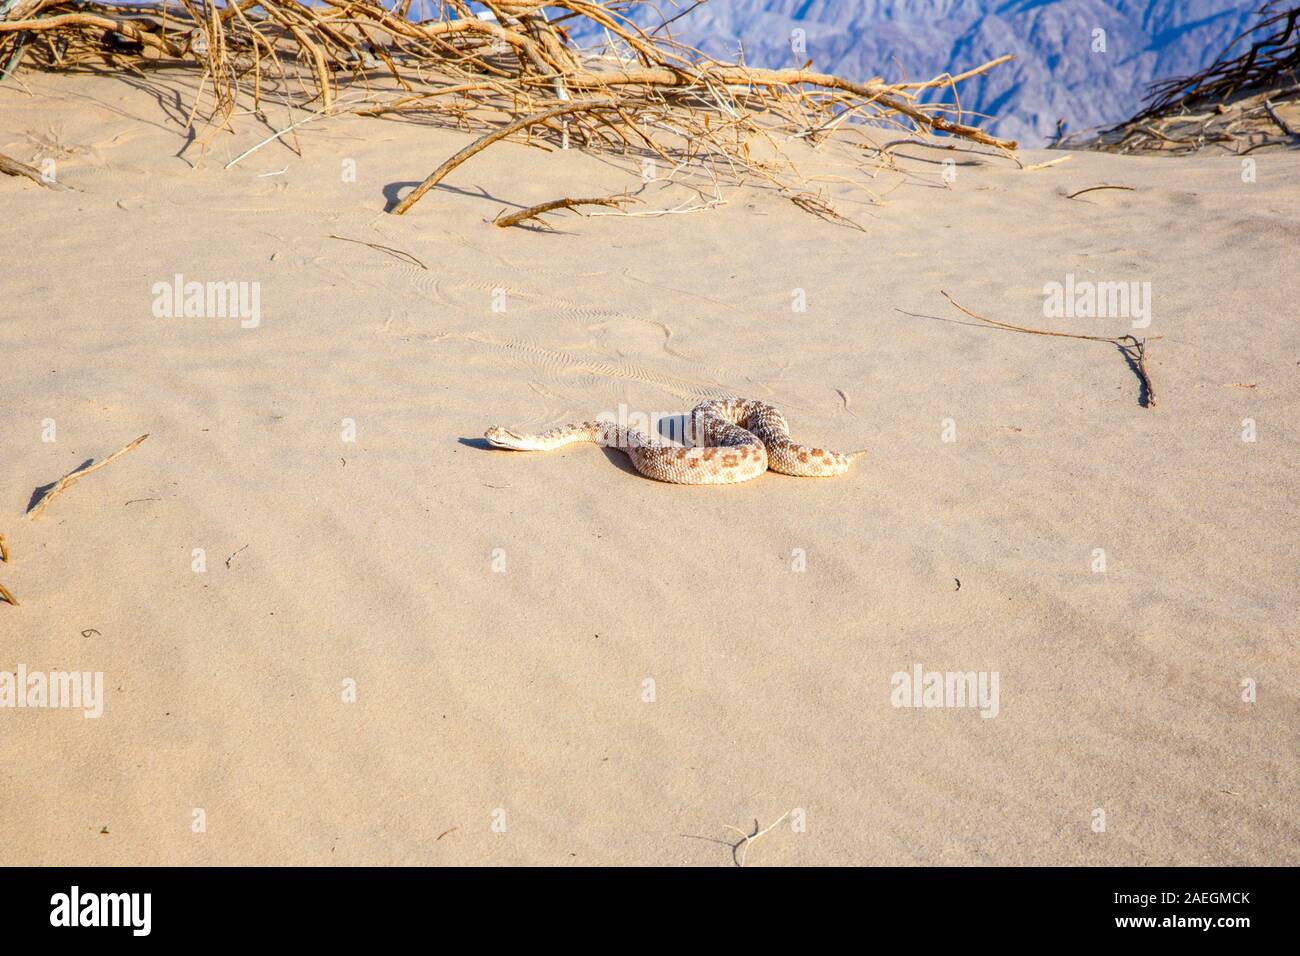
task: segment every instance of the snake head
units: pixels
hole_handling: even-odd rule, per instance
[[[485,440],[494,447],[512,450],[527,450],[529,446],[525,437],[500,426],[491,426],[485,433]]]

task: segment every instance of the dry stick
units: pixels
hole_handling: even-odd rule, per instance
[[[609,216],[621,216],[631,218],[657,218],[664,215],[681,214],[688,214],[706,211],[727,203],[719,196],[705,200],[701,200],[692,205],[692,200],[685,200],[675,207],[631,212],[623,210],[612,212],[604,212],[597,210],[590,213],[589,218]]]
[[[563,198],[538,204],[505,216],[498,215],[493,221],[497,226],[504,228],[517,225],[524,221],[557,209],[570,208],[586,205],[613,206],[617,207],[626,202],[641,202],[636,197],[626,196],[612,196],[608,197],[586,198]]]
[[[1266,98],[1264,102],[1264,107],[1269,116],[1284,134],[1293,137],[1300,135],[1297,131],[1292,129],[1278,114],[1274,106],[1270,100]]]
[[[907,116],[924,128],[931,128],[963,137],[979,143],[1014,150],[1017,146],[1016,141],[999,139],[976,128],[925,113],[922,108],[912,106],[890,94],[897,92],[906,95],[905,88],[897,85],[866,85],[852,82],[833,75],[801,70],[766,70],[734,65],[718,65],[707,70],[707,78],[723,84],[747,87],[790,87],[808,85],[851,93],[866,98],[884,108]],[[579,88],[606,88],[619,85],[636,85],[673,88],[683,88],[683,78],[697,82],[703,78],[678,70],[661,68],[597,74],[585,72],[569,78],[572,86]],[[980,71],[989,67],[991,63],[980,67]]]
[[[98,462],[61,478],[41,499],[35,507],[28,514],[29,520],[33,520],[41,514],[52,499],[82,478],[89,474],[102,468],[114,460],[139,446],[150,434],[142,435],[121,449]]]
[[[1146,339],[1140,340],[1131,335],[1125,335],[1116,340],[1117,346],[1131,362],[1135,362],[1137,374],[1146,391],[1146,407],[1153,408],[1157,404],[1154,388],[1146,364]],[[1120,344],[1125,338],[1133,344],[1130,346]],[[1129,355],[1129,348],[1133,349],[1133,355]]]
[[[1133,191],[1136,187],[1121,185],[1114,185],[1104,184],[1086,188],[1067,195],[1066,199],[1073,199],[1079,196],[1092,191],[1109,189],[1129,191]]]
[[[0,172],[12,176],[23,176],[44,187],[54,190],[66,190],[66,186],[53,182],[47,181],[36,168],[15,160],[3,154],[0,154]]]
[[[755,823],[755,833],[745,834],[737,828],[728,826],[726,827],[742,834],[742,839],[733,848],[733,860],[737,866],[743,868],[745,864],[749,847],[752,843],[774,829],[789,816],[789,810],[769,826],[759,831],[757,819]],[[743,850],[737,858],[737,851],[743,844]]]
[[[129,21],[117,20],[92,14],[64,14],[28,20],[0,22],[0,33],[16,31],[30,31],[35,32],[59,29],[63,26],[96,28],[113,32],[151,47],[176,58],[184,58],[184,49],[180,46],[137,27]]]
[[[223,169],[228,170],[254,152],[274,141],[278,140],[286,134],[306,124],[331,115],[338,115],[339,110],[345,105],[349,106],[364,101],[364,97],[346,104],[335,101],[333,110],[322,107],[321,110],[289,125],[246,150],[226,164]]]
[[[385,253],[418,266],[426,271],[430,271],[423,262],[413,255],[404,251],[380,244],[366,241],[353,239],[330,233],[329,238],[360,244]]]
[[[1277,139],[1269,139],[1251,146],[1236,155],[1244,156],[1260,148],[1271,146],[1286,146],[1288,141]]]
[[[1050,167],[1070,160],[1072,157],[1069,155],[1044,162],[1023,167],[1023,171],[1033,171]]]
[[[850,227],[865,233],[866,229],[858,223],[842,215],[814,195],[806,192],[788,196],[795,205],[801,209],[827,221]]]
[[[690,162],[706,156],[741,176],[756,175],[793,193],[798,187],[786,177],[799,172],[787,158],[779,169],[751,156],[750,140],[776,141],[756,120],[766,114],[827,134],[846,124],[849,115],[869,112],[901,127],[909,119],[922,131],[937,130],[1006,150],[1015,146],[965,124],[962,107],[917,102],[931,88],[950,88],[956,98],[956,83],[1007,62],[1005,56],[955,76],[947,74],[922,83],[887,84],[878,76],[860,83],[808,70],[757,70],[744,65],[721,63],[669,38],[662,40],[636,26],[613,0],[556,0],[554,8],[565,11],[553,24],[534,2],[489,0],[488,7],[498,11],[496,23],[477,19],[463,0],[449,0],[434,19],[414,23],[371,0],[325,0],[326,11],[295,0],[235,0],[221,13],[207,0],[179,0],[187,15],[177,17],[184,28],[200,27],[207,47],[196,50],[169,23],[167,4],[145,3],[146,20],[118,21],[125,8],[92,2],[85,6],[106,16],[42,18],[41,37],[75,35],[79,51],[94,50],[97,27],[122,24],[125,37],[143,31],[139,42],[201,65],[215,101],[209,124],[228,123],[232,104],[241,95],[242,59],[251,56],[255,104],[259,102],[263,52],[283,71],[277,51],[282,44],[297,52],[305,76],[316,75],[316,92],[330,116],[338,110],[338,86],[329,69],[353,69],[365,42],[371,42],[399,84],[411,91],[370,31],[383,35],[416,69],[435,68],[454,81],[478,81],[502,97],[491,106],[508,114],[505,122],[557,104],[552,95],[612,98],[612,116],[558,112],[558,121],[575,126],[589,145],[627,148],[633,134],[664,159],[666,150],[641,131],[655,126],[685,137],[684,155]],[[614,60],[582,60],[559,22],[574,17],[593,22],[626,46],[616,71],[604,68]],[[517,54],[517,70],[490,58],[487,43],[499,41]],[[463,123],[470,111],[458,104],[441,104],[443,112]],[[296,128],[291,126],[231,161],[229,167]],[[34,0],[27,8],[63,7],[59,0]],[[420,101],[409,98],[387,106],[415,109]],[[394,206],[401,215],[419,196]],[[792,105],[801,118],[792,120],[784,110]],[[0,23],[0,34],[17,26]],[[612,141],[598,123],[615,132]],[[489,106],[471,101],[469,110]]]
[[[491,144],[520,130],[562,115],[601,109],[614,108],[613,100],[595,100],[572,102],[528,115],[517,120],[488,134],[461,150],[442,164],[407,197],[394,208],[394,215],[402,215],[453,169]]]
[[[956,75],[945,75],[925,82],[897,84],[899,87],[911,90],[922,90],[945,84],[954,84],[983,73],[995,67],[1015,59],[1015,54],[1005,54],[979,66]]]
[[[748,850],[751,844],[774,829],[784,821],[792,811],[787,811],[770,826],[761,830],[758,820],[754,820],[754,827],[752,833],[747,833],[734,826],[724,825],[724,828],[740,834],[740,839],[734,842],[689,834],[681,834],[686,838],[697,839],[726,846],[731,850],[733,861],[737,867],[743,868],[746,862]]]
[[[20,33],[15,43],[15,47],[7,63],[0,67],[0,81],[3,81],[13,75],[19,66],[23,55],[26,49],[27,38]]]
[[[9,559],[9,551],[7,537],[2,533],[0,533],[0,561],[7,563]]]
[[[10,604],[16,607],[21,605],[18,601],[8,589],[2,584],[0,584],[0,598]]]
[[[1146,364],[1146,339],[1140,340],[1131,335],[1116,337],[1094,336],[1045,330],[1014,325],[993,320],[973,312],[961,305],[944,290],[940,290],[942,295],[956,308],[967,315],[989,325],[1007,330],[1040,335],[1104,342],[1115,345],[1131,363],[1145,390],[1146,398],[1145,406],[1149,408],[1156,406],[1155,391]],[[1152,336],[1152,340],[1160,338]]]

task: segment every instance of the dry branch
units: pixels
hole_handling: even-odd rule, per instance
[[[1116,190],[1133,191],[1135,187],[1123,185],[1116,185],[1102,184],[1082,189],[1067,195],[1066,199],[1072,199],[1090,192],[1100,190]]]
[[[6,536],[0,532],[0,562],[8,563],[10,554]],[[19,606],[19,602],[7,588],[0,584],[0,599],[14,606]]]
[[[1143,390],[1144,407],[1151,408],[1156,405],[1154,388],[1146,366],[1146,339],[1140,340],[1131,335],[1116,337],[1095,336],[1072,333],[1059,332],[1015,325],[987,318],[964,307],[945,291],[940,290],[942,295],[955,307],[965,314],[985,324],[1006,330],[1039,335],[1103,342],[1115,345],[1125,357],[1138,377]]]
[[[861,232],[867,232],[865,228],[858,223],[838,213],[828,204],[817,196],[806,192],[788,196],[794,204],[801,209],[827,221],[847,226]]]
[[[104,467],[116,459],[139,446],[149,436],[147,432],[112,454],[98,462],[64,476],[42,496],[38,503],[28,513],[29,520],[33,520],[43,512],[51,500],[84,477]]]
[[[73,13],[19,21],[0,21],[0,34],[11,32],[41,32],[66,28],[92,27],[112,32],[158,50],[176,58],[184,57],[183,47],[142,29],[129,21],[90,14]]]
[[[569,103],[525,116],[480,138],[445,161],[392,210],[395,215],[402,215],[453,169],[491,144],[514,133],[550,119],[581,112],[602,109],[612,109],[615,105],[612,99]]]
[[[586,205],[619,207],[625,203],[641,201],[632,196],[611,196],[592,198],[563,198],[549,201],[520,210],[505,216],[498,215],[493,221],[497,226],[504,228],[517,225],[527,220],[535,218],[545,213],[559,209],[571,209]]]
[[[1264,101],[1264,107],[1269,116],[1282,132],[1289,137],[1293,137],[1300,136],[1300,132],[1298,132],[1294,129],[1277,113],[1275,105],[1267,97]]]
[[[67,188],[60,184],[46,180],[37,169],[28,165],[15,160],[3,154],[0,154],[0,172],[12,176],[20,176],[25,177],[42,186],[54,190],[64,190]]]
[[[442,164],[392,210],[403,215],[446,175],[477,152],[522,131],[533,145],[561,145],[661,161],[675,172],[688,167],[731,185],[756,179],[790,196],[807,195],[807,183],[782,145],[796,140],[820,147],[827,139],[874,123],[912,136],[938,133],[1010,152],[1017,144],[990,135],[969,122],[957,96],[957,86],[1012,59],[1002,56],[963,71],[916,82],[888,83],[878,77],[859,80],[803,69],[765,69],[719,61],[670,38],[665,19],[656,28],[638,26],[659,9],[654,3],[634,0],[484,0],[492,18],[476,16],[464,0],[431,3],[430,19],[412,20],[409,1],[389,10],[381,0],[179,0],[145,0],[127,7],[94,0],[17,0],[0,27],[0,60],[29,36],[23,69],[127,69],[142,75],[169,61],[183,61],[202,71],[186,124],[207,123],[192,139],[202,148],[219,129],[231,129],[237,112],[249,111],[264,122],[267,99],[291,113],[277,132],[236,156],[226,168],[316,119],[347,114],[438,122],[475,133],[477,140]],[[578,49],[569,30],[579,24],[606,37],[605,51]],[[343,96],[361,86],[363,96]]]
[[[1023,171],[1034,171],[1043,169],[1069,161],[1072,157],[1068,155],[1051,160],[1023,167]]]
[[[1259,10],[1260,19],[1232,40],[1209,67],[1192,75],[1161,81],[1150,88],[1145,106],[1125,122],[1101,131],[1084,130],[1054,144],[1062,148],[1087,148],[1120,153],[1149,152],[1190,153],[1209,145],[1217,145],[1241,156],[1263,147],[1294,142],[1290,124],[1277,113],[1277,103],[1297,104],[1300,98],[1300,5],[1267,2]],[[1273,128],[1281,129],[1288,138],[1279,140],[1270,137]]]
[[[362,240],[353,239],[330,233],[329,238],[360,244],[392,256],[408,263],[419,267],[425,271],[429,271],[427,266],[419,259],[411,254],[401,250],[381,244]]]

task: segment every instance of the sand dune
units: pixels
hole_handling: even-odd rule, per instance
[[[0,474],[0,525],[14,552],[0,577],[23,604],[0,608],[1,669],[103,672],[103,716],[31,708],[0,711],[0,860],[6,864],[165,863],[731,864],[737,836],[781,822],[747,848],[746,863],[1297,864],[1297,505],[1300,153],[1259,152],[1254,183],[1234,158],[1135,159],[1088,153],[1034,172],[995,156],[910,145],[873,185],[887,203],[833,181],[838,203],[865,231],[824,223],[763,188],[738,189],[707,213],[554,218],[556,233],[492,227],[496,213],[565,195],[621,192],[627,173],[604,159],[505,144],[474,159],[401,219],[383,207],[467,141],[466,133],[345,118],[302,129],[302,156],[275,143],[224,172],[224,165],[267,134],[251,121],[213,139],[202,162],[148,93],[126,78],[32,75],[0,92],[0,151],[27,162],[53,157],[66,194],[1,180],[0,337],[6,466]],[[679,414],[705,396],[757,397],[783,408],[797,439],[870,454],[839,480],[765,477],[736,487],[676,487],[642,479],[617,452],[584,446],[537,456],[487,450],[479,438],[490,423],[536,429],[619,409]],[[997,673],[998,713],[891,704],[894,674],[924,671]],[[1149,281],[1151,318],[1044,318],[1045,283]],[[156,318],[154,285],[183,281],[257,283],[258,317]],[[1147,336],[1159,405],[1142,407],[1135,374],[1111,345],[983,328],[951,308],[940,289],[986,317],[1083,334]],[[26,519],[33,490],[147,432],[151,439]],[[644,209],[672,208],[693,194],[655,185]],[[401,249],[423,266],[333,235]],[[1064,198],[1101,182],[1135,187]],[[849,162],[828,153],[827,176]]]

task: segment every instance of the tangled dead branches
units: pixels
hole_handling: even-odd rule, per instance
[[[991,136],[967,121],[956,98],[957,83],[1011,59],[1005,56],[960,74],[923,82],[888,83],[878,77],[856,81],[807,69],[760,69],[716,60],[674,40],[665,22],[651,31],[637,25],[631,13],[640,0],[482,0],[487,12],[476,15],[465,0],[440,0],[432,17],[413,12],[411,0],[388,9],[376,0],[227,0],[165,0],[128,6],[60,0],[9,0],[11,7],[0,23],[0,66],[68,70],[91,66],[140,72],[182,60],[202,72],[189,123],[204,116],[200,150],[219,129],[230,129],[237,104],[246,104],[266,123],[265,106],[281,103],[311,113],[277,130],[270,143],[310,119],[347,113],[388,117],[437,117],[481,134],[478,149],[509,136],[645,157],[677,169],[698,162],[718,176],[765,181],[790,195],[806,195],[782,144],[795,138],[815,144],[834,134],[863,133],[863,123],[886,124],[909,134],[938,133],[1009,152],[1017,144]],[[600,51],[583,51],[571,40],[570,27],[579,20],[602,31],[608,42]],[[926,102],[927,97],[948,91],[952,102]],[[393,211],[404,212],[420,197],[415,194]]]
[[[1278,10],[1276,2],[1263,6],[1259,21],[1246,33],[1236,37],[1208,68],[1192,75],[1167,80],[1153,85],[1144,108],[1127,121],[1090,137],[1086,134],[1067,138],[1058,145],[1068,148],[1084,147],[1119,153],[1143,152],[1190,153],[1212,144],[1242,154],[1265,146],[1295,144],[1300,135],[1278,112],[1280,104],[1300,105],[1300,5]],[[1257,36],[1243,52],[1232,55],[1243,41]]]

